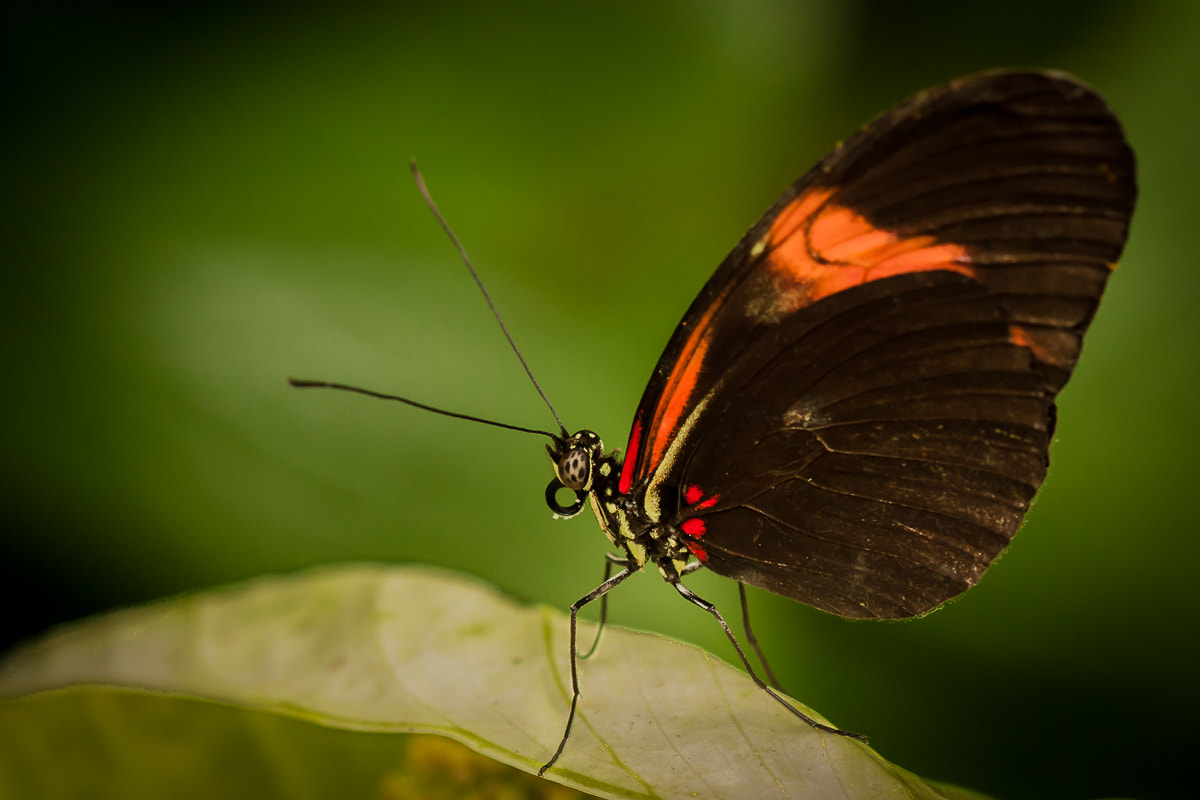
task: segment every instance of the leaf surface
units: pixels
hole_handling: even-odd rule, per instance
[[[473,579],[423,567],[350,565],[266,578],[120,611],[68,625],[14,651],[0,665],[0,695],[10,698],[79,686],[107,686],[200,698],[250,709],[278,712],[333,728],[378,732],[421,732],[445,735],[501,762],[533,772],[555,751],[569,709],[568,620],[560,611],[519,604]],[[718,798],[939,798],[948,796],[884,760],[858,741],[822,733],[799,721],[753,685],[744,673],[693,647],[649,634],[609,627],[599,653],[581,664],[582,699],[572,736],[549,778],[603,797]],[[581,626],[581,641],[589,641],[590,626]]]

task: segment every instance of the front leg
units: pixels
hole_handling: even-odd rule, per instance
[[[539,769],[538,775],[542,776],[555,763],[562,753],[569,737],[580,694],[577,671],[577,652],[576,648],[577,630],[577,616],[580,609],[597,598],[603,597],[613,588],[625,580],[637,570],[634,566],[626,566],[618,573],[605,581],[571,606],[569,634],[572,696],[570,709],[564,732],[557,749],[549,761]]]

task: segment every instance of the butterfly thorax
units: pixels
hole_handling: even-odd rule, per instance
[[[623,551],[627,565],[641,567],[653,561],[666,581],[677,582],[680,571],[690,558],[690,554],[673,525],[654,522],[636,500],[642,494],[634,490],[623,494],[619,488],[621,465],[620,450],[605,453],[602,441],[593,431],[584,430],[570,437],[557,438],[547,448],[555,468],[556,478],[547,486],[546,497],[548,505],[556,515],[565,518],[574,516],[581,511],[585,501],[589,502],[600,526],[614,547]],[[563,488],[575,493],[575,501],[565,506],[558,503],[557,494]]]

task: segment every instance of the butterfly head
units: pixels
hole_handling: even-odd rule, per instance
[[[581,510],[592,488],[598,465],[604,457],[604,446],[598,435],[589,430],[583,430],[570,437],[554,437],[552,444],[547,445],[547,451],[553,463],[556,476],[547,487],[546,494],[547,504],[556,515],[563,517],[572,517]],[[575,499],[571,504],[564,506],[557,501],[557,494],[560,489],[567,489],[575,494]]]

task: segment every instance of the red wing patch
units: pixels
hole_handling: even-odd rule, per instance
[[[708,554],[706,549],[698,540],[706,534],[707,528],[703,520],[695,518],[684,520],[678,527],[687,538],[683,538],[683,543],[688,549],[699,561],[704,562],[708,560]]]
[[[628,494],[631,488],[633,479],[633,471],[638,463],[643,439],[643,427],[640,411],[635,418],[633,428],[627,445],[626,452],[618,485],[618,490],[623,494]]]
[[[876,227],[854,210],[832,202],[833,188],[805,191],[783,209],[771,225],[766,237],[769,248],[765,264],[777,278],[778,296],[774,313],[782,317],[821,299],[861,284],[905,273],[940,270],[956,272],[974,278],[978,277],[965,246],[949,243],[940,243],[932,236],[904,236]]]
[[[699,485],[695,484],[690,484],[685,491],[684,498],[687,504],[695,510],[701,510],[708,509],[715,505],[721,498],[721,494],[715,494],[705,499],[705,493]]]

